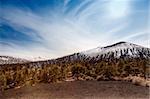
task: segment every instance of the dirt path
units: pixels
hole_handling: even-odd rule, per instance
[[[115,81],[75,81],[73,82],[66,82],[54,84],[39,84],[33,87],[30,86],[21,88],[19,89],[11,89],[7,90],[3,93],[1,93],[0,97],[1,97],[0,99],[148,99],[149,97],[149,91],[150,91],[148,87],[137,86],[127,82]]]

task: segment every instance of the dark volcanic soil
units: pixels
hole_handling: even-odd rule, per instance
[[[19,89],[10,89],[0,93],[0,99],[149,99],[149,88],[147,87],[137,86],[132,84],[128,82],[116,81],[75,81],[73,82],[65,82],[53,84],[37,84],[37,85],[32,87],[32,86],[23,87]]]

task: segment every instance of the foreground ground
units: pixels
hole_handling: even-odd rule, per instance
[[[137,86],[132,84],[128,82],[116,81],[75,81],[73,82],[65,82],[54,84],[38,84],[34,86],[30,86],[24,87],[17,89],[10,89],[0,93],[0,99],[149,99],[149,95],[150,95],[149,91],[150,91],[148,87]]]

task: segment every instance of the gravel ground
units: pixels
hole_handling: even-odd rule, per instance
[[[0,92],[0,99],[150,99],[150,89],[147,87],[145,87],[134,85],[128,82],[116,81],[75,81],[71,82],[66,82],[51,84],[38,84],[34,86],[28,86],[17,89],[10,89],[3,92],[4,93]]]

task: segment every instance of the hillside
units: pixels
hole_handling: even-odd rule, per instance
[[[78,53],[51,60],[40,61],[34,62],[6,64],[1,64],[0,67],[0,83],[2,90],[13,88],[19,86],[31,85],[39,83],[50,83],[54,82],[67,81],[68,79],[75,80],[95,80],[102,81],[123,80],[132,82],[135,84],[146,86],[150,86],[150,82],[146,79],[150,77],[150,63],[149,65],[150,57],[150,49],[137,45],[125,42],[121,42],[105,47],[100,47],[86,51]]]
[[[104,47],[97,47],[97,48],[82,52],[81,54],[83,54],[91,57],[110,58],[117,58],[126,57],[133,58],[137,57],[144,58],[150,58],[150,49],[148,48],[143,47],[138,45],[126,42],[118,42],[118,43]]]

